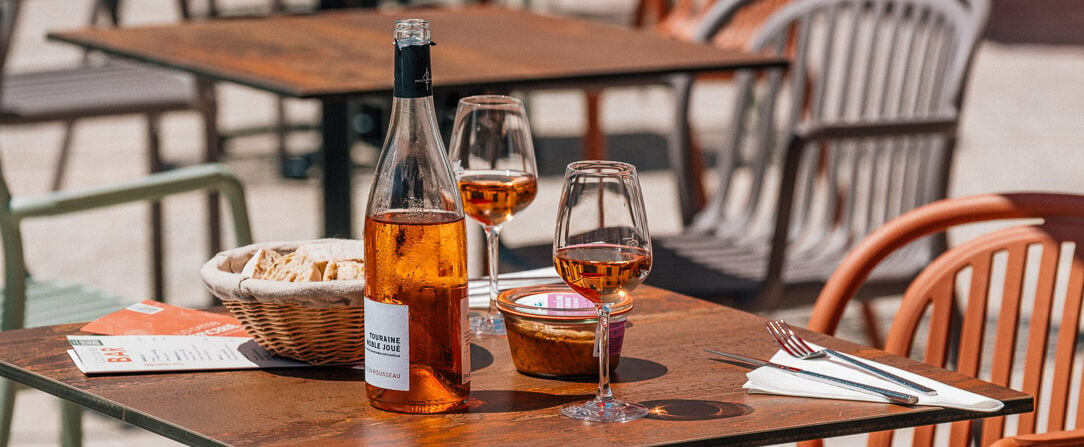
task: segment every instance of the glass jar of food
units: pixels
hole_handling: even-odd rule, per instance
[[[512,289],[499,294],[497,305],[505,320],[508,341],[514,364],[518,371],[528,375],[551,378],[580,378],[597,377],[599,366],[596,341],[597,313],[593,303],[566,286],[547,285]],[[616,369],[619,363],[627,316],[633,306],[633,300],[627,298],[612,304],[610,328],[610,370]]]

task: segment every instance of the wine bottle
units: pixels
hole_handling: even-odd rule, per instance
[[[438,130],[432,95],[429,22],[418,18],[395,22],[395,79],[393,103],[388,132],[379,158],[366,209],[364,234],[365,252],[366,394],[372,406],[389,411],[413,413],[436,413],[464,408],[470,393],[470,375],[465,216],[453,173]]]

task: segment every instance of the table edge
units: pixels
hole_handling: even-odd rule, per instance
[[[207,446],[212,447],[229,446],[229,444],[204,436],[200,436],[182,428],[129,407],[97,398],[87,392],[29,371],[5,361],[0,361],[0,380],[10,380],[98,412],[118,420],[178,442],[193,446]]]

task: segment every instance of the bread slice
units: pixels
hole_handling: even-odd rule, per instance
[[[347,240],[333,240],[308,243],[300,245],[295,252],[301,255],[309,258],[315,262],[325,262],[335,260],[360,260],[364,258],[364,247],[362,242],[353,240]]]
[[[323,277],[323,281],[334,280],[355,280],[364,278],[364,265],[362,261],[354,260],[333,260],[328,262],[324,270]]]
[[[266,279],[281,281],[296,282],[301,282],[320,281],[323,275],[321,269],[311,260],[295,252],[283,256],[276,261],[272,267],[270,275]]]
[[[246,263],[242,270],[242,275],[256,279],[265,279],[269,276],[274,264],[282,255],[276,251],[260,248]]]

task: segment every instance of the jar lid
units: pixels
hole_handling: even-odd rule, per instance
[[[563,285],[543,285],[510,289],[503,292],[497,297],[497,306],[501,311],[523,317],[561,321],[590,319],[598,317],[595,303],[585,298],[567,286]],[[627,296],[611,305],[611,316],[616,316],[628,313],[633,307],[633,299]]]

